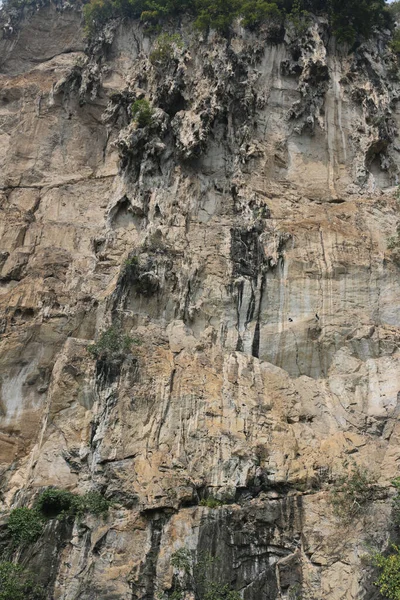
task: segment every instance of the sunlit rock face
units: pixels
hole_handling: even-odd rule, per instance
[[[289,28],[281,41],[272,43],[267,29],[254,34],[237,27],[229,43],[214,32],[200,37],[187,22],[175,27],[181,38],[163,61],[154,59],[155,37],[136,22],[113,22],[87,48],[80,14],[68,7],[50,5],[4,27],[0,47],[0,368],[1,374],[0,421],[1,506],[5,523],[10,509],[29,503],[39,491],[50,485],[80,493],[95,489],[114,503],[106,520],[90,516],[76,523],[48,522],[44,536],[22,556],[55,600],[154,600],[172,591],[176,577],[170,558],[181,547],[198,557],[208,550],[220,558],[210,566],[211,575],[239,591],[245,600],[358,600],[375,598],[374,573],[362,558],[370,544],[383,549],[390,533],[391,481],[399,472],[399,364],[400,284],[397,242],[400,96],[395,60],[383,37],[361,45],[354,53],[336,47],[323,20],[313,22],[301,39]],[[354,464],[367,468],[383,489],[349,525],[334,513],[331,499],[336,480]],[[101,359],[89,348],[111,327],[132,338],[123,352]],[[132,122],[131,104],[146,97],[154,108],[150,124],[143,128]],[[213,509],[203,500],[218,499]]]

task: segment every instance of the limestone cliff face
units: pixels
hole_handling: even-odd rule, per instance
[[[45,536],[22,557],[48,587],[48,597],[60,600],[152,600],[172,588],[171,556],[178,548],[211,549],[222,559],[212,568],[247,600],[269,599],[356,600],[375,598],[374,575],[362,560],[367,541],[381,548],[388,542],[391,506],[390,480],[398,474],[400,456],[399,399],[400,280],[397,251],[388,249],[388,239],[395,234],[399,210],[396,192],[400,162],[400,87],[395,60],[382,37],[366,43],[350,55],[335,47],[322,20],[313,22],[301,39],[291,30],[272,44],[268,30],[255,34],[238,29],[229,42],[213,33],[201,40],[187,22],[173,28],[182,38],[166,61],[149,60],[156,39],[135,22],[111,23],[87,51],[80,14],[66,7],[47,5],[16,23],[4,25],[0,48],[0,234],[1,508],[5,517],[10,509],[30,502],[38,491],[50,485],[75,491],[99,490],[115,503],[106,521],[92,517],[70,527],[55,521],[48,523]],[[352,461],[374,473],[383,491],[363,515],[346,524],[332,512],[331,486]],[[96,361],[86,347],[113,325],[140,342],[110,366]],[[141,129],[131,122],[130,104],[144,96],[156,107],[151,125]],[[221,499],[224,505],[213,509],[199,504],[206,496]]]

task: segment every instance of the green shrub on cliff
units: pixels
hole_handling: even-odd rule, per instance
[[[132,105],[131,109],[133,121],[137,124],[138,127],[143,128],[152,124],[153,118],[154,110],[150,104],[147,99],[137,99]]]
[[[241,8],[240,12],[242,17],[242,23],[244,27],[251,29],[255,28],[264,22],[270,22],[274,24],[279,24],[283,23],[284,17],[284,13],[278,7],[278,5],[273,2],[268,2],[264,0],[246,0],[241,3]]]
[[[183,49],[183,42],[181,36],[174,34],[162,33],[155,41],[154,48],[149,57],[150,61],[153,65],[158,65],[167,66],[174,58],[175,49]]]
[[[352,44],[359,35],[366,38],[371,36],[375,28],[381,28],[389,25],[391,21],[390,14],[386,8],[384,0],[359,0],[351,2],[347,0],[331,0],[330,11],[330,18],[334,34],[339,42],[347,42]]]
[[[66,490],[62,490],[54,488],[47,488],[39,497],[36,502],[36,508],[40,513],[44,517],[49,519],[57,517],[61,514],[72,514],[76,512],[77,499],[76,495]]]
[[[7,525],[8,532],[14,547],[22,547],[37,541],[42,534],[47,519],[70,517],[81,517],[86,514],[91,514],[97,516],[106,516],[110,506],[110,502],[100,493],[96,491],[90,491],[81,495],[75,494],[67,490],[53,488],[49,488],[40,494],[35,503],[33,508],[23,507],[16,508],[11,511]]]
[[[83,516],[85,514],[92,514],[97,516],[106,515],[110,506],[110,502],[105,499],[103,495],[95,491],[89,491],[82,495],[79,495],[66,490],[54,488],[47,488],[39,497],[36,503],[35,508],[43,517],[48,518],[67,516],[75,517]]]
[[[5,561],[0,561],[0,600],[42,600],[46,597],[45,590],[37,584],[32,574],[24,570],[21,566]]]
[[[400,600],[400,548],[393,544],[391,553],[385,556],[384,554],[378,553],[374,555],[373,562],[379,571],[379,575],[375,583],[383,597],[389,600]]]
[[[10,514],[7,526],[11,537],[15,545],[22,545],[35,542],[40,536],[42,534],[44,526],[43,518],[38,510],[25,507],[21,507],[12,510]]]
[[[102,332],[97,342],[88,346],[88,352],[97,359],[104,360],[108,360],[115,356],[120,356],[128,353],[134,341],[131,337],[123,333],[119,327],[113,326]]]
[[[336,515],[347,520],[353,518],[362,513],[367,506],[376,498],[378,489],[376,485],[376,480],[369,471],[358,466],[354,465],[351,471],[338,479],[332,491],[331,500]]]

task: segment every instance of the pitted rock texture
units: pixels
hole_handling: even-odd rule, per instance
[[[29,502],[39,490],[51,485],[77,492],[98,489],[114,503],[106,520],[88,517],[70,527],[54,521],[24,559],[47,585],[48,597],[58,600],[153,600],[172,588],[171,555],[179,548],[217,553],[216,576],[241,593],[244,599],[358,600],[375,598],[374,575],[363,559],[368,541],[383,549],[390,535],[391,481],[398,473],[400,456],[399,423],[399,266],[387,240],[395,234],[399,211],[396,189],[399,169],[400,84],[394,74],[396,63],[383,36],[362,45],[353,54],[341,53],[327,37],[324,20],[314,20],[301,40],[288,27],[284,41],[272,45],[267,32],[249,33],[238,27],[229,42],[213,32],[200,39],[185,22],[177,30],[182,39],[164,66],[150,60],[156,39],[135,22],[112,22],[87,49],[79,13],[50,5],[21,21],[16,32],[5,29],[0,44],[0,233],[1,507],[5,520],[10,508]],[[353,461],[376,476],[382,492],[350,526],[335,515],[330,499],[334,483]],[[133,338],[132,350],[112,361],[96,359],[87,347],[112,325]],[[141,129],[131,119],[131,103],[145,97],[155,106],[151,124]],[[199,504],[204,497],[220,499],[222,506],[211,508]]]

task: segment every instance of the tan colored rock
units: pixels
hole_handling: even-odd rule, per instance
[[[183,48],[174,49],[174,60],[162,70],[148,59],[155,42],[137,22],[108,23],[94,53],[85,55],[80,14],[62,5],[45,7],[19,24],[18,33],[0,39],[0,385],[0,429],[1,507],[5,514],[17,504],[29,503],[42,487],[54,486],[81,493],[95,489],[114,502],[106,519],[88,515],[72,524],[49,523],[27,560],[56,600],[153,599],[171,589],[177,576],[170,559],[179,548],[189,548],[195,561],[207,550],[222,558],[213,568],[216,578],[241,591],[244,600],[288,600],[301,592],[304,600],[358,600],[372,597],[374,574],[363,562],[367,539],[380,548],[388,546],[393,478],[399,465],[399,280],[396,253],[387,246],[397,227],[398,116],[393,107],[400,89],[389,73],[396,60],[381,40],[369,40],[354,54],[339,55],[324,45],[324,22],[314,21],[299,48],[289,26],[283,43],[271,45],[262,32],[254,34],[237,27],[229,46],[215,31],[202,40],[192,35],[189,23],[182,23]],[[331,500],[335,482],[355,464],[370,471],[381,487],[378,496],[348,525],[335,514]],[[131,123],[130,103],[145,95],[156,109],[149,129]],[[130,338],[118,349],[89,350],[112,325]]]

